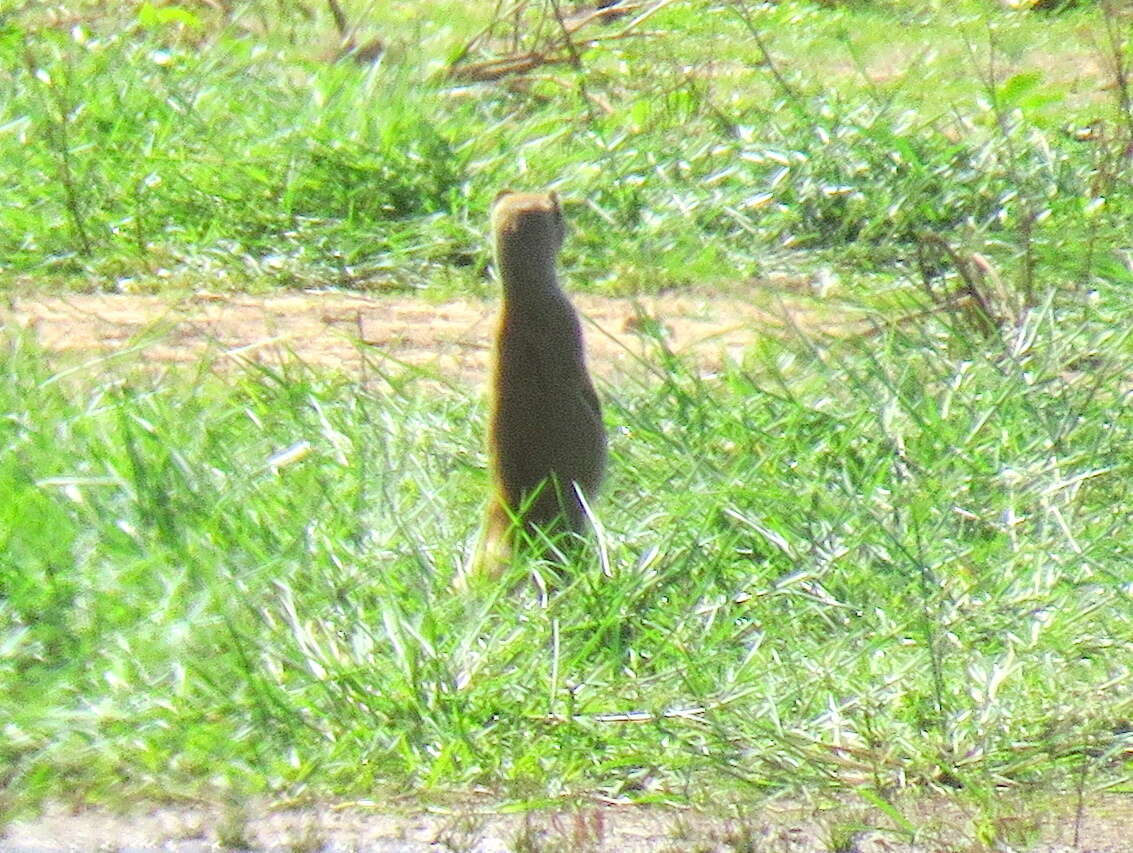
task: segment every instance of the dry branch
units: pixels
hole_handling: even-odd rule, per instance
[[[921,234],[918,243],[918,263],[921,273],[921,284],[931,304],[953,313],[957,320],[987,338],[995,337],[1008,320],[1017,320],[1017,309],[989,260],[977,253],[961,254],[939,235],[931,232]],[[928,254],[933,249],[944,255],[959,278],[959,284],[953,292],[938,293],[932,283],[935,276]]]
[[[528,72],[543,66],[565,64],[581,66],[581,47],[589,47],[604,42],[646,35],[638,29],[649,17],[678,0],[656,0],[652,2],[629,2],[588,10],[580,14],[562,15],[556,2],[552,4],[553,31],[535,38],[534,43],[524,50],[518,48],[524,34],[519,31],[528,2],[522,0],[506,8],[498,6],[492,22],[466,43],[444,73],[447,80],[463,82],[489,82]],[[466,61],[496,34],[500,20],[510,17],[515,21],[511,40],[512,50],[507,54],[472,62]],[[612,21],[627,16],[633,17],[617,32],[578,38],[579,33],[596,22]]]

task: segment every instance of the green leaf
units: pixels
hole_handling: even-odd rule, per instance
[[[137,13],[139,24],[145,28],[150,29],[177,24],[181,24],[195,29],[201,25],[199,17],[191,11],[179,6],[167,6],[159,7],[149,2],[143,2],[139,8]]]
[[[14,51],[22,45],[24,37],[23,31],[13,26],[0,26],[0,51],[6,52],[10,50]]]
[[[1032,90],[1042,82],[1043,76],[1040,71],[1027,71],[1014,75],[1006,80],[999,89],[997,95],[1002,106],[1012,106],[1018,104],[1023,95]]]

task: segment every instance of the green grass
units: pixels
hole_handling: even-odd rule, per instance
[[[158,370],[134,357],[85,364],[42,353],[30,335],[5,329],[0,395],[0,816],[56,799],[115,804],[137,798],[368,797],[376,791],[459,792],[486,787],[503,800],[530,805],[593,792],[641,801],[721,802],[754,794],[855,792],[875,806],[903,787],[992,799],[999,788],[1129,790],[1133,609],[1129,305],[1129,195],[1120,104],[1029,62],[1026,45],[1069,61],[1106,23],[1093,5],[1055,17],[999,13],[994,4],[846,4],[830,10],[787,1],[743,19],[724,5],[684,2],[649,22],[658,35],[588,49],[582,72],[555,66],[523,88],[439,86],[435,71],[483,22],[465,13],[385,19],[363,4],[391,47],[376,67],[319,60],[328,20],[286,18],[265,29],[258,3],[230,21],[151,25],[91,2],[53,29],[32,10],[0,19],[0,187],[0,277],[11,290],[339,287],[488,292],[482,211],[500,185],[556,185],[574,199],[566,260],[572,286],[612,292],[732,284],[773,267],[836,269],[846,298],[878,309],[878,333],[838,342],[768,340],[715,376],[655,345],[652,379],[601,388],[612,438],[611,475],[599,502],[608,578],[593,545],[541,605],[515,566],[516,591],[455,596],[449,582],[471,547],[486,487],[480,396],[415,374],[346,376],[310,367],[196,365]],[[934,310],[921,281],[966,279],[1017,321],[982,337],[971,313]],[[935,51],[896,77],[865,86],[856,68],[917,52],[927,40]],[[759,65],[752,30],[766,40],[788,90]],[[954,258],[917,249],[925,230],[957,249]],[[1003,64],[992,82],[964,59],[974,54]],[[303,441],[311,453],[282,467],[271,461]],[[987,278],[967,268],[974,252],[989,259]],[[1104,118],[1093,140],[1068,132]]]
[[[424,379],[367,385],[307,369],[151,372],[143,367],[56,373],[24,337],[4,351],[2,484],[4,499],[0,677],[5,801],[14,809],[53,795],[92,801],[215,795],[359,796],[387,788],[439,792],[483,786],[525,803],[587,791],[659,801],[731,792],[954,787],[1113,785],[1128,777],[1132,614],[1130,580],[1130,424],[1122,417],[1130,311],[1118,301],[1061,318],[1041,308],[1012,354],[958,355],[940,324],[822,351],[774,344],[720,375],[705,379],[690,365],[667,359],[664,381],[604,391],[613,439],[612,476],[600,503],[611,578],[591,551],[541,608],[526,591],[454,597],[449,581],[470,547],[486,482],[477,448],[483,415],[473,393],[439,392]],[[307,458],[273,471],[272,454],[303,440],[312,444]]]
[[[857,272],[895,269],[910,259],[916,234],[928,228],[1016,270],[1018,231],[1029,227],[1032,252],[1051,259],[1042,286],[1076,283],[1097,271],[1096,247],[1117,243],[1129,228],[1128,182],[1120,179],[1120,152],[1133,122],[1112,92],[1105,19],[1096,3],[1058,15],[1007,13],[994,4],[857,3],[826,7],[789,1],[764,8],[688,1],[673,4],[642,26],[652,35],[583,45],[582,67],[547,66],[522,86],[444,84],[442,68],[487,21],[490,10],[436,2],[420,13],[359,2],[349,8],[362,37],[380,32],[388,49],[376,65],[328,61],[335,33],[323,3],[307,3],[313,16],[283,15],[265,2],[236,4],[228,17],[203,9],[167,20],[128,4],[74,4],[73,14],[50,16],[33,4],[1,21],[0,182],[9,201],[0,213],[0,279],[8,285],[136,290],[196,287],[205,278],[213,289],[328,286],[425,291],[484,290],[483,211],[500,186],[555,186],[575,201],[578,232],[565,260],[583,283],[612,292],[726,282],[779,266],[811,268],[817,259]],[[548,6],[533,3],[521,31],[547,32]],[[508,48],[506,21],[476,59]],[[1101,133],[1086,141],[1075,133],[1096,121]],[[1100,195],[1109,203],[1091,218],[1084,214]],[[773,63],[761,63],[757,37],[767,46]]]

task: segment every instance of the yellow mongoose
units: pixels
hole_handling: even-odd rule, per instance
[[[492,487],[483,533],[473,565],[474,573],[496,578],[508,565],[518,524],[547,531],[584,529],[586,518],[576,487],[589,502],[596,494],[606,468],[607,445],[598,398],[587,372],[579,317],[558,284],[555,265],[565,234],[565,222],[556,194],[519,193],[506,190],[497,195],[490,212],[497,267],[503,287],[503,301],[496,333],[491,388],[488,448]]]

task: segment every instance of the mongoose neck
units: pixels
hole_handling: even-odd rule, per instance
[[[542,253],[529,251],[520,253],[499,252],[497,261],[505,298],[509,301],[522,303],[531,301],[542,302],[549,296],[559,294],[560,288],[555,267],[555,256],[553,252]]]
[[[562,298],[555,269],[558,253],[563,243],[565,226],[558,198],[554,193],[538,194],[504,191],[497,198],[492,209],[492,227],[495,243],[497,268],[504,288],[505,303],[513,306],[527,304],[538,306],[554,302]]]

